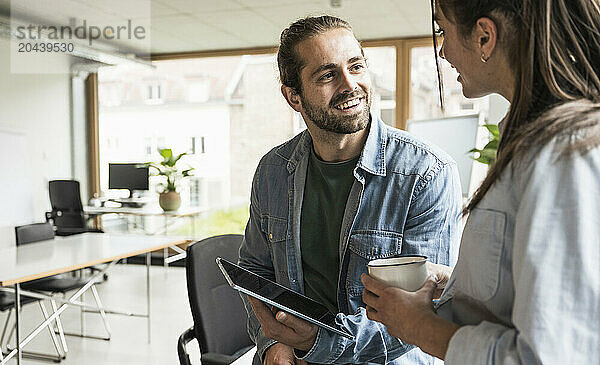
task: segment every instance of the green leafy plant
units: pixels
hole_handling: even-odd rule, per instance
[[[148,162],[143,165],[154,169],[152,174],[155,176],[166,176],[166,182],[158,185],[162,188],[162,192],[176,191],[179,183],[181,179],[191,176],[192,167],[188,167],[180,171],[178,164],[183,156],[187,154],[185,152],[175,156],[172,151],[172,149],[166,148],[158,148],[158,152],[163,158],[163,160],[159,162]]]
[[[490,135],[490,139],[488,143],[481,149],[474,148],[468,151],[468,153],[474,153],[478,155],[471,157],[475,160],[481,163],[489,165],[493,164],[496,159],[497,151],[500,140],[500,133],[497,125],[493,124],[485,124],[484,127],[489,131]]]

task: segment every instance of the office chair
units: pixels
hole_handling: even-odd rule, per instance
[[[219,257],[236,262],[238,258],[238,251],[244,236],[231,234],[212,237],[203,240],[187,247],[186,268],[186,275],[188,291],[188,295],[194,326],[185,331],[178,340],[178,354],[181,365],[190,365],[190,360],[185,348],[186,344],[195,338],[199,345],[201,353],[201,361],[203,365],[218,365],[229,364],[245,353],[254,346],[247,333],[246,327],[247,315],[242,301],[237,291],[230,287],[215,262],[215,258]]]
[[[51,220],[56,228],[56,235],[63,236],[87,232],[104,232],[100,229],[88,228],[86,219],[84,215],[80,194],[80,186],[78,181],[74,180],[53,180],[49,182],[49,194],[52,210],[53,211],[45,213],[47,221]]]
[[[52,239],[54,236],[51,224],[45,224],[38,230],[20,230],[17,241],[21,243],[27,243],[47,239]],[[4,340],[10,319],[15,303],[14,294],[8,292],[0,291],[0,312],[8,311],[6,321],[0,337],[0,359],[4,348]],[[24,356],[31,358],[43,360],[59,361],[65,358],[66,351],[62,350],[57,340],[52,326],[49,325],[48,327],[57,355],[58,356],[49,355],[40,353],[24,352]],[[30,303],[38,302],[42,313],[46,320],[49,316],[45,307],[40,299],[22,295],[21,298],[21,307]],[[8,343],[14,332],[14,325],[8,337]],[[20,286],[24,288],[25,284]]]
[[[47,293],[51,296],[58,294],[65,296],[68,291],[79,289],[86,285],[87,281],[83,276],[78,278],[68,274],[59,274],[30,281],[22,284],[22,289],[31,291]],[[17,246],[28,244],[45,240],[54,239],[54,231],[52,225],[48,222],[43,223],[37,223],[15,227],[16,242]],[[110,327],[95,285],[90,286],[97,308],[101,315],[108,337],[103,337],[89,336],[81,334],[72,334],[63,332],[59,316],[55,319],[65,355],[68,351],[64,335],[75,335],[81,337],[109,340],[111,335]],[[57,307],[55,300],[51,299],[52,308],[56,311]]]
[[[51,212],[46,212],[46,222],[51,221],[55,227],[55,234],[58,236],[66,236],[88,232],[94,232],[103,233],[101,229],[88,228],[86,219],[84,213],[80,195],[80,185],[78,181],[74,180],[53,180],[49,182],[49,194],[52,210]],[[90,267],[90,271],[100,271],[103,267],[100,265]],[[102,276],[105,281],[109,278],[107,273]]]

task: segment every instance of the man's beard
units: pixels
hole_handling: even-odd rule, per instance
[[[368,126],[371,102],[371,96],[360,89],[350,93],[337,95],[331,101],[328,106],[324,107],[310,103],[308,100],[300,95],[304,111],[306,115],[316,126],[325,131],[341,134],[352,134],[364,129]],[[340,115],[334,112],[334,106],[357,97],[364,97],[364,101],[365,105],[361,111],[357,113],[348,115]]]

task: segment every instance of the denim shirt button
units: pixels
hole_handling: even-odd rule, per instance
[[[271,234],[269,234],[269,239],[273,240],[271,239],[273,239],[273,235]]]

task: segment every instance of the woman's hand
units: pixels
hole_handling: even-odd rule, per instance
[[[415,292],[408,292],[401,289],[386,285],[366,274],[362,274],[361,280],[365,287],[363,294],[363,300],[367,306],[366,310],[368,318],[382,323],[385,325],[389,334],[399,338],[406,342],[413,344],[417,344],[418,331],[425,317],[434,315],[432,299],[437,288],[437,279],[433,276],[429,277],[422,288]]]
[[[429,276],[434,275],[436,279],[437,288],[434,293],[433,299],[439,299],[451,276],[453,269],[450,267],[442,264],[438,264],[427,261],[426,265]]]
[[[383,323],[386,327],[389,334],[398,338],[405,342],[416,345],[426,352],[439,358],[444,358],[450,339],[459,326],[437,316],[433,310],[432,300],[437,289],[438,278],[433,274],[429,277],[422,288],[415,292],[408,292],[401,289],[386,285],[364,273],[360,279],[365,287],[363,294],[363,300],[367,306],[366,311],[369,319]]]

